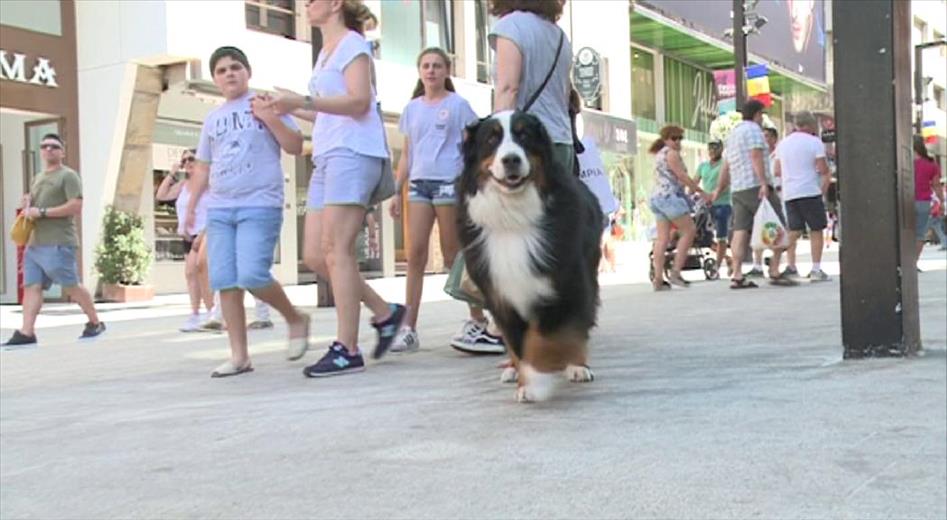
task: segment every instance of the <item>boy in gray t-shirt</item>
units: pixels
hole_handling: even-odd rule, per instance
[[[197,155],[198,163],[194,173],[199,189],[192,195],[186,217],[186,228],[193,219],[197,201],[209,182],[207,229],[209,277],[212,289],[220,292],[220,305],[227,323],[232,357],[212,373],[212,377],[226,377],[253,371],[248,354],[245,311],[243,304],[245,290],[282,313],[289,327],[288,358],[297,360],[308,349],[309,317],[297,311],[270,272],[283,218],[283,176],[280,164],[281,149],[297,155],[302,151],[302,136],[290,116],[280,116],[266,105],[268,97],[251,94],[248,86],[251,70],[245,54],[235,47],[220,47],[210,58],[211,73],[226,102],[209,115],[202,129]]]

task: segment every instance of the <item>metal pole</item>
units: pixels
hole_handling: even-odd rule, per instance
[[[840,251],[841,275],[840,279],[842,339],[845,359],[912,355],[921,347],[915,241],[914,184],[911,142],[910,30],[911,26],[911,3],[896,0],[866,0],[858,2],[833,1],[833,20],[846,20],[834,26],[835,56],[845,57],[834,61],[834,81],[841,221],[858,225],[847,225]]]
[[[747,60],[746,43],[746,35],[743,28],[745,23],[744,18],[744,0],[733,0],[733,30],[734,52],[735,71],[736,97],[735,101],[737,110],[741,110],[746,100],[746,92],[745,69]]]
[[[916,45],[914,48],[914,64],[915,68],[914,79],[915,103],[915,133],[919,135],[922,131],[924,94],[923,91],[923,71],[922,56],[924,45]]]

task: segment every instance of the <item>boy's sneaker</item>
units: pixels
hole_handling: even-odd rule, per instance
[[[257,330],[273,328],[275,324],[271,320],[265,319],[267,320],[256,320],[248,324],[247,328],[251,330]]]
[[[744,275],[745,277],[754,278],[760,278],[764,277],[764,273],[762,269],[754,267]]]
[[[19,347],[23,348],[37,345],[37,339],[36,335],[26,335],[18,330],[15,330],[10,338],[2,345],[5,347]],[[10,350],[9,348],[4,350]]]
[[[390,348],[390,352],[400,352],[405,353],[418,351],[419,347],[419,339],[416,331],[407,326],[403,326]]]
[[[191,314],[188,318],[183,326],[179,330],[186,333],[197,332],[201,330],[201,320],[199,314]]]
[[[798,277],[799,275],[797,268],[794,266],[788,266],[784,268],[781,274],[781,277]]]
[[[451,347],[462,352],[474,354],[505,354],[505,346],[501,337],[490,334],[487,330],[487,323],[474,320],[467,320],[464,324],[460,332],[452,338],[450,343]]]
[[[98,323],[94,324],[90,322],[86,324],[82,333],[79,339],[90,339],[98,336],[105,332],[106,328],[104,322],[99,321]]]
[[[378,333],[378,340],[372,354],[373,359],[379,359],[385,355],[399,332],[407,313],[407,309],[404,305],[396,304],[390,304],[390,316],[380,323],[371,323]]]
[[[352,356],[348,351],[340,342],[335,341],[329,348],[327,353],[316,363],[305,368],[303,372],[306,377],[315,378],[332,376],[364,371],[365,367],[363,358],[360,351]]]
[[[820,269],[821,270],[815,270],[811,271],[807,277],[812,282],[821,282],[830,281],[830,277],[826,273]]]

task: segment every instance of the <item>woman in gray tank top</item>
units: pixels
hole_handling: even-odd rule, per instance
[[[526,0],[490,0],[490,13],[499,18],[489,34],[490,45],[496,51],[494,111],[522,109],[530,98],[539,90],[550,69],[554,69],[551,77],[529,110],[543,123],[555,145],[556,161],[569,172],[572,172],[575,153],[569,112],[570,70],[572,51],[570,42],[565,36],[557,59],[556,52],[563,32],[556,24],[563,11],[564,1],[553,0],[541,2]]]

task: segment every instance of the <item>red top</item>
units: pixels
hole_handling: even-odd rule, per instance
[[[932,197],[932,190],[931,185],[934,180],[938,178],[940,174],[939,169],[936,163],[922,158],[915,158],[914,162],[915,182],[915,201],[931,201]]]

